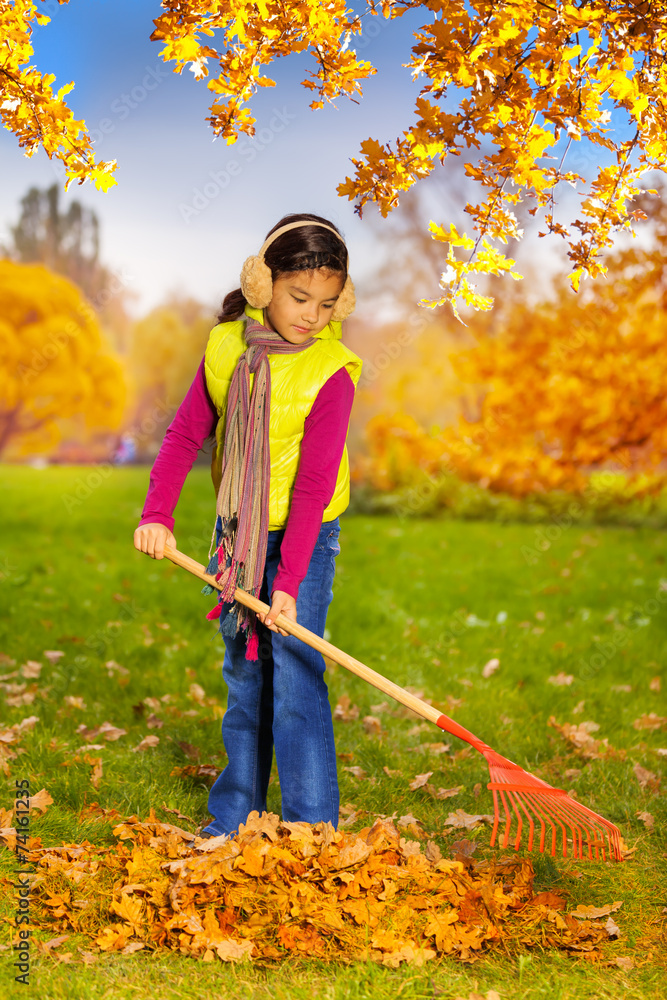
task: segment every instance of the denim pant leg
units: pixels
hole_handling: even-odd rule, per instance
[[[223,665],[223,675],[228,691],[227,707],[222,721],[222,735],[229,762],[209,791],[208,809],[215,819],[204,830],[214,835],[234,832],[253,810],[266,811],[266,798],[273,754],[272,719],[273,704],[272,687],[273,664],[269,645],[260,638],[260,662],[250,662],[245,659],[246,643],[240,633],[233,639],[225,637],[225,655]]]
[[[266,811],[266,797],[273,756],[272,718],[273,714],[273,662],[271,648],[270,631],[258,622],[259,660],[254,662],[246,660],[246,640],[240,630],[234,638],[224,637],[225,653],[223,664],[223,675],[228,691],[227,706],[222,723],[222,738],[228,758],[227,764],[209,791],[208,810],[214,818],[202,831],[215,835],[235,832],[253,810]],[[269,532],[269,550],[280,543],[283,531]],[[267,603],[266,574],[259,598]]]
[[[332,716],[324,674],[325,664],[321,654],[297,638],[271,633],[274,666],[273,687],[273,738],[280,783],[283,819],[287,821],[328,822],[338,825],[339,798]],[[297,621],[312,632],[323,637],[328,608],[333,597],[332,587],[335,570],[335,559],[339,552],[339,522],[335,519],[322,525],[305,578],[300,585],[297,602]],[[267,580],[270,593],[279,560],[279,552],[274,552],[267,562]]]

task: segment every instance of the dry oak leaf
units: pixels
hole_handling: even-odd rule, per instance
[[[493,823],[495,817],[490,814],[467,814],[463,809],[458,809],[454,812],[450,812],[444,824],[446,826],[470,830],[480,823]]]
[[[638,811],[635,815],[643,822],[646,827],[647,831],[652,831],[654,827],[655,821],[654,816],[650,813],[646,811]]]
[[[623,904],[622,901],[618,901],[601,907],[596,907],[592,905],[579,904],[574,910],[570,911],[570,915],[582,919],[596,919],[604,916],[608,916],[621,908]]]
[[[30,810],[37,809],[42,815],[46,812],[48,808],[54,801],[50,794],[46,791],[45,787],[40,790],[40,791],[29,797],[29,804]]]
[[[610,916],[605,923],[605,929],[609,935],[610,938],[616,938],[620,937],[621,933],[620,929],[613,919]]]
[[[406,828],[412,825],[418,826],[422,821],[415,817],[410,813],[402,816],[395,822],[398,827]]]
[[[382,724],[380,719],[373,715],[369,715],[363,718],[362,723],[364,729],[367,734],[371,736],[379,736],[381,733]]]
[[[574,676],[565,673],[562,671],[557,674],[547,677],[547,683],[557,686],[568,686],[572,684],[574,680]]]
[[[118,740],[122,736],[127,734],[126,730],[117,727],[106,721],[99,726],[98,734],[104,737],[109,742]]]
[[[367,778],[367,773],[362,767],[358,766],[347,766],[342,769],[350,773],[359,780],[363,780]]]
[[[149,748],[157,746],[161,739],[156,735],[146,735],[136,747],[132,748],[132,752],[142,752]]]
[[[441,787],[433,794],[436,799],[442,800],[453,797],[458,794],[463,790],[464,786],[456,786],[451,788],[447,789]]]
[[[633,772],[641,788],[648,788],[652,791],[657,791],[660,784],[660,780],[656,774],[636,763],[633,768]]]
[[[661,717],[652,711],[651,713],[642,715],[643,716],[633,721],[633,727],[637,730],[652,730],[650,731],[661,729],[667,726],[667,717]]]
[[[612,959],[612,963],[625,971],[631,971],[634,967],[634,961],[632,957],[617,957]]]
[[[409,788],[412,792],[426,785],[429,779],[433,773],[433,770],[425,773],[418,775],[409,783]]]
[[[491,677],[500,667],[500,660],[497,658],[492,658],[485,664],[482,670],[482,677],[487,678]]]
[[[56,650],[46,650],[42,653],[49,661],[49,662],[53,664],[57,663],[59,659],[65,655],[64,651]]]
[[[343,694],[338,700],[333,712],[333,719],[347,722],[355,720],[359,717],[359,709],[357,705],[352,705],[349,695]]]
[[[34,679],[39,678],[42,668],[42,664],[37,661],[28,660],[28,661],[20,666],[19,670],[23,677],[27,679]]]
[[[661,678],[658,676],[655,677],[649,682],[649,689],[654,692],[661,692]]]

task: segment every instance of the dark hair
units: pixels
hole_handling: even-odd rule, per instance
[[[269,232],[266,238],[283,226],[300,221],[310,221],[321,225],[303,226],[290,230],[279,237],[267,248],[264,258],[271,271],[272,279],[302,271],[311,271],[322,268],[334,273],[340,273],[344,280],[347,276],[348,258],[347,249],[342,239],[321,226],[327,226],[339,233],[338,228],[328,220],[316,215],[304,213],[285,215]],[[225,296],[217,322],[224,322],[238,319],[243,313],[247,303],[242,291],[239,287]]]

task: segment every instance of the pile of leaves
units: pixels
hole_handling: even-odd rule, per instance
[[[405,839],[390,819],[381,817],[357,834],[334,829],[330,824],[284,823],[274,814],[251,815],[236,837],[203,839],[172,824],[158,821],[152,810],[147,820],[132,816],[114,826],[115,845],[98,847],[87,842],[45,848],[33,837],[26,857],[34,867],[30,905],[35,928],[63,934],[84,933],[104,952],[170,949],[207,961],[250,959],[265,963],[291,955],[338,961],[371,960],[392,968],[450,956],[469,963],[493,946],[512,951],[528,947],[557,948],[595,960],[602,958],[599,946],[620,933],[614,923],[599,920],[621,904],[589,912],[591,907],[566,912],[566,901],[551,891],[534,894],[532,862],[515,856],[478,861],[462,849],[446,860],[436,842]],[[11,833],[5,828],[2,839],[11,849]]]

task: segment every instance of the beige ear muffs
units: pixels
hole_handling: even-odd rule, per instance
[[[308,225],[317,225],[332,232],[344,242],[337,231],[320,223],[304,220],[285,225],[272,233],[262,246],[258,254],[248,257],[242,267],[240,278],[241,289],[249,305],[255,308],[262,309],[269,305],[273,294],[273,285],[271,271],[264,259],[264,253],[273,241],[288,230]],[[332,313],[332,320],[340,322],[347,318],[354,310],[356,301],[353,283],[348,273],[345,282]]]

